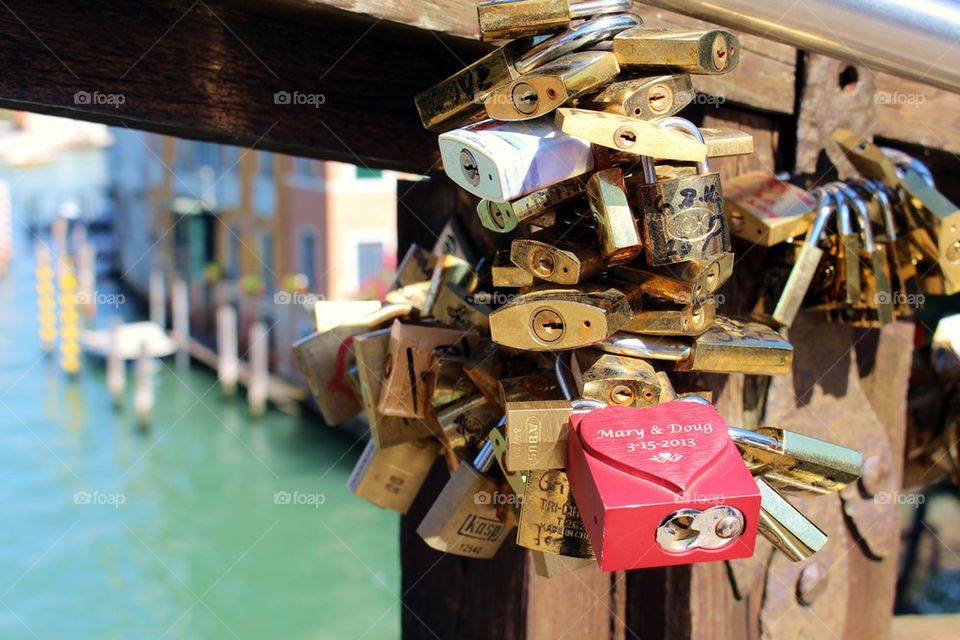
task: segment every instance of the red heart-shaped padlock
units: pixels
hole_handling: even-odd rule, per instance
[[[594,456],[623,471],[661,485],[681,495],[719,458],[730,441],[725,422],[713,406],[683,401],[674,401],[638,411],[629,407],[608,407],[578,416],[579,432],[584,448]]]

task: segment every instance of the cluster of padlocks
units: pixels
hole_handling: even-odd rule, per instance
[[[861,475],[861,455],[855,450],[774,427],[749,430],[728,426],[712,404],[710,391],[674,389],[672,371],[782,375],[792,368],[792,347],[777,330],[790,324],[801,306],[827,309],[836,320],[871,326],[889,322],[899,314],[895,292],[933,287],[925,262],[939,263],[946,288],[956,281],[945,263],[956,250],[936,199],[914,177],[917,168],[899,167],[868,143],[844,145],[867,179],[805,192],[771,176],[742,175],[727,194],[707,159],[752,153],[752,137],[736,130],[700,128],[675,115],[695,97],[691,75],[731,72],[739,61],[739,41],[727,30],[681,31],[645,29],[624,0],[569,2],[494,1],[479,4],[480,30],[485,40],[514,39],[416,98],[423,125],[437,133],[444,170],[453,181],[480,199],[476,212],[484,228],[510,236],[509,247],[478,263],[468,261],[445,236],[439,250],[411,246],[383,303],[318,303],[318,331],[295,344],[295,351],[326,422],[335,425],[363,411],[372,436],[350,480],[350,490],[379,506],[406,513],[439,454],[445,456],[451,477],[417,529],[424,542],[441,551],[476,558],[491,558],[516,527],[516,543],[532,550],[538,571],[551,576],[592,563],[613,570],[749,557],[759,532],[794,561],[808,557],[824,545],[827,537],[780,495],[835,493]],[[789,254],[778,291],[762,297],[750,321],[718,315],[716,293],[734,271],[730,233]],[[886,230],[874,237],[872,220]]]

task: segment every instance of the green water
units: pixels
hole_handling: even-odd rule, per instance
[[[186,372],[163,364],[156,376],[156,406],[152,428],[144,433],[135,425],[129,395],[125,410],[115,411],[105,388],[103,367],[90,363],[73,383],[58,371],[56,359],[42,356],[34,324],[36,315],[31,247],[21,240],[11,274],[0,284],[0,639],[198,638],[369,639],[399,636],[398,517],[354,497],[343,486],[362,447],[344,433],[276,412],[254,421],[241,400],[223,400],[212,374],[196,365]],[[284,491],[305,504],[276,504],[275,493]]]

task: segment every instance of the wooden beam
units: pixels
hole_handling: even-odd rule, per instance
[[[0,81],[0,107],[28,110],[294,154],[425,173],[436,167],[436,138],[420,127],[413,101],[414,93],[483,54],[480,43],[429,33],[384,20],[327,9],[308,20],[290,14],[263,16],[253,11],[206,0],[123,1],[92,0],[88,2],[8,0],[0,10],[0,55],[6,63]],[[274,97],[279,91],[291,96],[290,104],[277,104]]]

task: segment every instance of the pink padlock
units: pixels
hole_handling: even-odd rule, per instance
[[[568,473],[571,489],[602,571],[634,569],[751,557],[754,549],[760,510],[760,492],[728,433],[727,424],[712,405],[683,401],[675,401],[645,408],[611,406],[572,416],[568,447]]]

